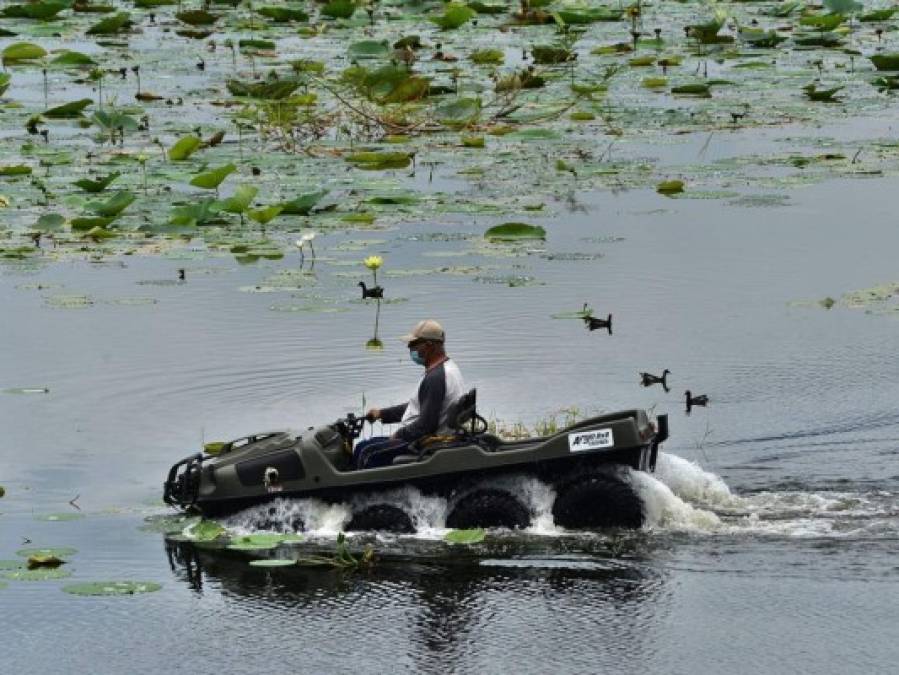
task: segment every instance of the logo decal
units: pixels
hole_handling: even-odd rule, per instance
[[[580,432],[568,434],[569,448],[571,452],[585,451],[589,450],[612,447],[614,444],[613,434],[611,428]]]

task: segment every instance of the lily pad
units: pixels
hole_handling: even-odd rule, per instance
[[[43,116],[52,119],[66,119],[81,117],[84,109],[93,103],[92,99],[85,98],[67,103],[47,110],[43,114]]]
[[[200,174],[196,176],[190,181],[190,185],[204,189],[216,190],[223,181],[238,168],[234,164],[230,163]]]
[[[493,241],[506,241],[546,239],[546,230],[541,226],[532,225],[524,223],[514,222],[508,222],[489,228],[484,234],[484,238]]]
[[[403,152],[379,152],[368,151],[352,153],[346,157],[347,161],[359,168],[370,170],[379,170],[405,168],[410,164],[413,156],[411,153]]]
[[[89,193],[98,193],[104,190],[114,181],[121,176],[121,172],[114,172],[103,177],[99,177],[95,180],[84,178],[74,182],[74,185]]]
[[[47,522],[65,522],[83,519],[85,515],[80,513],[66,512],[63,513],[37,514],[33,516],[35,520]]]
[[[90,27],[86,32],[89,35],[110,35],[118,33],[125,30],[131,26],[130,14],[127,12],[121,12],[111,16],[107,17]]]
[[[3,576],[7,579],[15,581],[40,581],[66,578],[72,575],[71,571],[61,568],[45,568],[41,568],[18,570],[5,573]]]
[[[61,558],[71,557],[77,553],[77,549],[69,547],[59,547],[37,548],[32,547],[28,548],[24,548],[16,551],[16,555],[27,558],[36,555],[52,555]]]
[[[158,591],[163,587],[159,584],[154,582],[120,581],[100,581],[66,585],[61,589],[67,593],[82,596],[112,596],[133,595]]]
[[[451,530],[444,535],[444,541],[451,544],[464,544],[468,545],[483,542],[486,536],[485,529],[477,528],[478,529]]]
[[[680,193],[684,191],[684,182],[680,180],[667,180],[660,183],[656,186],[656,191],[661,194],[667,195]]]
[[[227,538],[228,534],[226,529],[222,525],[215,521],[205,519],[187,527],[183,530],[184,535],[195,541],[210,541]]]
[[[442,30],[450,30],[458,28],[472,19],[477,16],[476,12],[464,4],[457,2],[449,2],[445,7],[443,16],[431,17],[431,21],[438,25]]]
[[[4,65],[30,60],[39,59],[46,56],[47,52],[40,46],[32,43],[21,42],[8,45],[2,52],[2,61]]]
[[[297,566],[297,560],[285,559],[262,559],[260,560],[253,560],[249,562],[250,566],[259,567],[266,567],[271,568],[276,567]]]
[[[169,159],[173,161],[183,161],[189,158],[201,145],[201,139],[193,135],[188,135],[180,139],[169,149],[168,154]]]

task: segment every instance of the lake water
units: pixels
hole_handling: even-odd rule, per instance
[[[0,393],[0,485],[0,559],[14,559],[22,546],[72,546],[71,579],[10,583],[0,591],[3,670],[12,673],[252,673],[276,669],[309,672],[885,673],[895,671],[899,540],[899,358],[896,315],[839,305],[827,311],[816,300],[896,280],[897,233],[891,199],[896,177],[831,181],[790,192],[790,206],[740,207],[716,201],[670,200],[643,189],[586,196],[585,210],[566,212],[552,220],[546,252],[497,261],[496,276],[520,275],[539,283],[517,287],[443,273],[390,276],[389,272],[479,263],[469,239],[429,238],[428,233],[465,232],[479,237],[488,221],[415,222],[395,231],[320,234],[312,291],[266,293],[266,279],[279,270],[300,268],[299,255],[241,266],[231,256],[191,254],[191,245],[171,257],[117,257],[101,263],[10,264],[0,267],[0,388],[48,388],[48,393]],[[324,423],[350,410],[404,400],[420,374],[396,336],[429,315],[445,323],[449,352],[478,393],[481,413],[506,422],[533,423],[571,405],[585,412],[640,406],[671,414],[671,434],[655,476],[632,477],[647,505],[649,525],[638,533],[593,535],[561,532],[544,516],[526,533],[492,533],[481,547],[462,549],[443,545],[439,504],[423,512],[417,536],[374,538],[379,563],[366,572],[251,568],[241,556],[166,543],[162,534],[140,530],[145,518],[168,512],[158,502],[167,467],[206,442],[269,429]],[[377,316],[382,352],[364,348],[375,330],[376,305],[357,302],[356,278],[334,273],[361,253],[340,248],[349,239],[378,241],[363,248],[388,260],[380,278],[390,299]],[[131,597],[83,598],[60,592],[67,582],[108,579],[157,581],[161,591]],[[305,504],[315,515],[309,545],[330,547],[347,514]],[[612,336],[551,315],[579,309],[584,302],[615,320]],[[638,371],[671,369],[672,392],[638,387]],[[684,415],[683,391],[709,394],[711,407]],[[328,298],[340,312],[290,311],[311,298]],[[93,303],[80,308],[54,306],[70,295],[88,296]],[[545,510],[546,492],[530,485],[531,507]],[[558,253],[602,253],[596,260],[559,260]],[[80,520],[47,521],[44,514],[79,514]]]

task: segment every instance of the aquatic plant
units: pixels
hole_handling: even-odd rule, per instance
[[[383,264],[383,260],[381,256],[373,255],[364,259],[363,264],[367,268],[372,272],[374,285],[377,286],[377,271]]]

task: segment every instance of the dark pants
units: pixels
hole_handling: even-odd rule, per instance
[[[371,438],[357,443],[353,452],[353,462],[356,469],[365,469],[390,465],[395,457],[407,450],[409,444],[405,441],[382,436]]]

